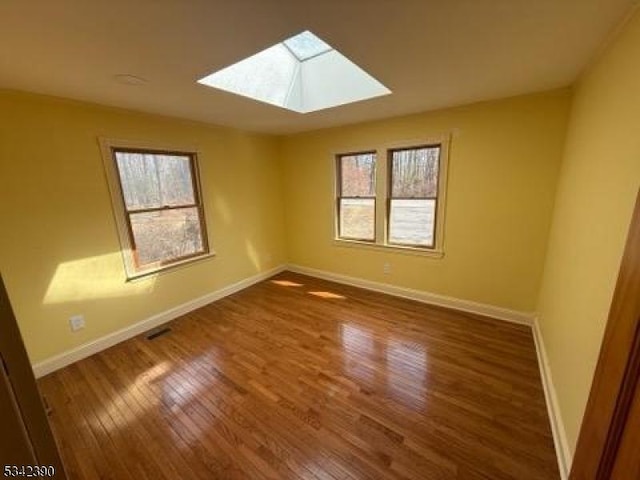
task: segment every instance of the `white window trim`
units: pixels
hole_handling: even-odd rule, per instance
[[[351,145],[339,150],[331,152],[332,169],[334,215],[334,237],[331,243],[335,246],[350,248],[359,248],[377,251],[391,251],[404,254],[436,258],[443,258],[445,253],[444,249],[446,217],[450,142],[451,134],[447,134],[396,141],[375,145]],[[392,244],[388,243],[388,224],[389,216],[387,199],[389,198],[388,155],[390,150],[416,147],[424,145],[441,145],[439,164],[438,191],[438,200],[436,213],[435,238],[434,248],[417,247]],[[336,180],[338,176],[338,163],[335,159],[346,152],[356,152],[358,151],[376,151],[376,157],[376,213],[376,228],[374,241],[363,241],[340,238],[338,211],[336,207],[336,201],[339,187]]]
[[[131,281],[152,275],[166,272],[196,262],[215,257],[215,252],[211,247],[210,232],[207,227],[207,234],[203,236],[204,245],[206,252],[196,256],[177,261],[164,265],[157,265],[141,269],[136,267],[133,259],[132,246],[126,219],[127,211],[125,206],[119,177],[113,156],[113,149],[125,149],[129,148],[147,150],[170,151],[182,152],[194,154],[196,158],[200,158],[199,151],[195,148],[183,145],[171,145],[119,139],[114,139],[99,137],[98,139],[107,183],[111,200],[113,217],[115,222],[127,281]],[[201,174],[199,161],[194,166],[201,204],[206,205],[203,188],[200,180]],[[203,207],[203,215],[202,222],[207,226],[206,212]]]

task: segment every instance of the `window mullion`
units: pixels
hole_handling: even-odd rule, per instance
[[[197,202],[192,204],[170,205],[158,207],[153,207],[141,209],[127,210],[127,213],[131,214],[146,213],[160,211],[175,210],[191,208],[199,208],[200,206]]]

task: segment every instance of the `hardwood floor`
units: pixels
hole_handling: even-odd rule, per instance
[[[39,385],[53,411],[50,418],[71,479],[111,478],[116,479],[431,479],[542,480],[559,478],[531,332],[529,328],[285,272],[275,277],[170,322],[171,331],[152,340],[139,336],[41,379]]]

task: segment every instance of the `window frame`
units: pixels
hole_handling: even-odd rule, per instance
[[[364,242],[368,244],[375,244],[376,240],[378,201],[377,197],[378,173],[378,154],[376,150],[363,150],[344,153],[339,153],[335,155],[336,181],[336,218],[336,226],[335,224],[336,239],[343,241],[360,242]],[[371,196],[342,196],[342,158],[347,157],[359,156],[357,155],[374,155],[375,165],[375,177],[374,194]],[[373,232],[373,238],[369,239],[363,238],[345,237],[341,235],[341,204],[343,199],[366,199],[374,201]]]
[[[391,246],[396,246],[406,248],[412,248],[432,251],[436,249],[439,227],[438,219],[440,198],[441,184],[440,179],[443,147],[441,142],[434,143],[390,148],[386,149],[387,155],[387,169],[386,173],[387,187],[385,221],[385,244]],[[436,191],[436,195],[432,197],[427,196],[423,197],[393,197],[393,164],[395,152],[407,151],[425,149],[438,148]],[[413,243],[409,243],[395,242],[391,241],[391,204],[393,200],[434,200],[434,214],[432,240],[431,245],[424,245]]]
[[[389,227],[390,203],[387,201],[391,193],[391,189],[389,169],[389,161],[376,162],[376,186],[375,241],[364,241],[347,238],[340,238],[339,233],[339,220],[337,207],[334,208],[334,233],[332,243],[336,247],[362,249],[383,252],[440,259],[445,256],[444,248],[445,244],[445,227],[447,207],[449,160],[451,139],[458,134],[457,129],[444,133],[401,140],[383,140],[379,142],[370,142],[366,144],[346,145],[342,148],[331,150],[333,169],[333,183],[338,186],[338,177],[340,173],[336,160],[338,156],[375,152],[377,158],[389,158],[389,150],[402,150],[427,146],[440,146],[438,181],[437,185],[438,197],[436,204],[433,247],[427,248],[423,246],[409,244],[389,243],[388,233]],[[339,191],[337,186],[334,190],[334,199],[338,198]]]
[[[156,145],[148,145],[126,141],[117,141],[100,139],[103,161],[112,202],[112,209],[119,237],[124,266],[127,280],[133,280],[138,278],[165,271],[211,257],[215,255],[210,246],[200,176],[198,153],[196,149],[180,147],[160,147]],[[174,155],[188,158],[195,203],[173,206],[155,207],[129,210],[126,205],[116,154],[118,153],[132,153],[158,155]],[[177,210],[195,208],[197,212],[200,229],[202,245],[202,250],[191,254],[141,265],[139,261],[131,220],[131,215],[149,212]]]

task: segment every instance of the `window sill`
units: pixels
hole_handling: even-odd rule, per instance
[[[216,254],[212,251],[195,257],[187,258],[183,260],[170,264],[138,271],[131,274],[127,272],[127,281],[132,282],[144,279],[153,276],[166,273],[184,267],[193,263],[213,258]]]
[[[381,251],[390,252],[408,255],[420,256],[440,259],[444,257],[444,251],[435,249],[427,249],[415,247],[374,243],[354,240],[348,240],[335,238],[333,241],[334,246],[349,248],[359,248],[377,251]]]

